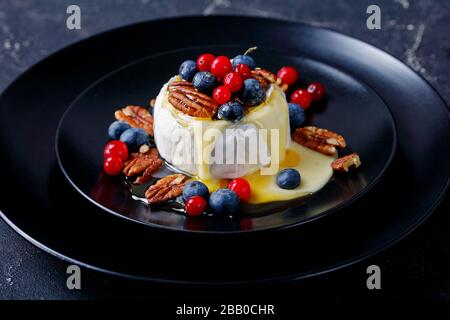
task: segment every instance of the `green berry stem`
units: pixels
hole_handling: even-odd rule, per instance
[[[257,50],[259,48],[256,46],[254,47],[252,47],[246,50],[244,54],[244,55],[248,55],[253,52]]]

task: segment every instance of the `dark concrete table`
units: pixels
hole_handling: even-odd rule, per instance
[[[93,1],[89,0],[48,0],[44,1],[26,0],[2,0],[0,4],[0,92],[4,89],[21,73],[36,62],[62,47],[100,32],[131,23],[164,17],[199,14],[234,14],[270,17],[303,21],[316,26],[331,28],[348,34],[380,47],[408,64],[432,84],[448,102],[450,98],[450,37],[450,1],[389,0],[375,1],[381,7],[382,21],[382,30],[367,30],[366,25],[366,9],[373,1],[318,1],[296,0],[287,1],[273,0],[204,0],[200,1],[114,0]],[[258,287],[258,296],[266,298],[285,295],[288,290],[296,290],[295,298],[312,297],[338,299],[351,297],[392,298],[416,297],[450,300],[450,219],[444,207],[449,205],[448,197],[429,220],[411,235],[389,250],[368,260],[338,272],[298,283],[280,286]],[[229,295],[245,296],[249,294],[255,295],[255,288],[243,288],[238,291],[232,288],[211,291],[201,288],[163,286],[140,283],[111,277],[82,269],[82,290],[69,291],[66,286],[66,264],[37,249],[10,229],[4,222],[0,220],[0,299],[78,299],[120,297],[129,298],[138,297],[159,298],[179,296],[189,293],[204,299]],[[376,263],[382,269],[382,289],[377,292],[366,290],[366,266]],[[66,9],[69,4],[80,5],[82,13],[82,30],[70,31],[66,28]]]

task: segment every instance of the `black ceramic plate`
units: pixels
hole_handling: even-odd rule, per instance
[[[80,95],[65,114],[59,126],[56,145],[59,162],[64,173],[77,190],[102,208],[121,217],[127,217],[155,226],[160,226],[188,231],[219,232],[246,231],[277,227],[300,223],[323,215],[327,212],[344,205],[370,187],[381,176],[394,155],[396,140],[394,122],[387,107],[379,96],[364,83],[335,68],[301,56],[284,54],[277,50],[261,48],[253,55],[260,65],[275,71],[284,65],[295,65],[300,71],[304,85],[316,81],[326,84],[328,94],[326,102],[312,106],[308,123],[336,131],[344,135],[349,146],[347,152],[352,149],[358,152],[365,164],[353,175],[337,175],[319,192],[308,198],[269,204],[258,205],[259,214],[241,214],[234,219],[203,217],[190,218],[180,214],[149,207],[141,202],[133,199],[122,178],[112,178],[104,174],[102,169],[103,147],[107,140],[107,128],[114,119],[113,115],[118,106],[133,105],[147,105],[149,100],[158,94],[163,84],[176,73],[180,63],[187,59],[196,57],[203,52],[210,52],[232,56],[245,52],[246,48],[231,48],[227,47],[204,47],[180,49],[174,52],[163,53],[144,59],[120,69],[99,80]]]
[[[341,34],[296,23],[245,17],[193,17],[143,23],[108,32],[66,48],[33,67],[10,86],[0,99],[0,160],[5,183],[0,200],[1,213],[6,222],[30,241],[58,257],[90,268],[141,279],[183,282],[226,282],[300,278],[332,270],[353,263],[386,247],[402,238],[428,217],[445,193],[450,177],[449,158],[450,120],[448,108],[436,92],[420,77],[396,59],[369,45]],[[162,53],[190,47],[194,50],[207,47],[212,43],[232,51],[254,45],[282,53],[286,58],[293,59],[306,69],[310,62],[353,80],[371,93],[361,107],[377,96],[382,99],[394,118],[399,143],[394,158],[383,176],[364,196],[325,218],[290,227],[240,233],[189,233],[151,227],[111,215],[81,196],[66,179],[58,166],[54,146],[57,126],[66,109],[84,90],[109,73],[133,62]],[[148,95],[116,95],[125,99],[117,105],[129,103],[144,104],[154,92],[150,86]],[[179,37],[179,25],[186,29],[195,28],[199,31],[189,37]],[[334,109],[330,106],[312,120],[317,122]],[[304,76],[330,76],[321,72]],[[352,141],[351,145],[356,151],[361,146]],[[226,34],[222,32],[224,23],[229,26]],[[99,132],[104,133],[105,125],[99,124]]]

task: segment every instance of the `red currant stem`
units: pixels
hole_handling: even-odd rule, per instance
[[[257,50],[259,48],[256,46],[254,47],[252,47],[246,50],[244,54],[244,55],[248,55],[253,52]]]

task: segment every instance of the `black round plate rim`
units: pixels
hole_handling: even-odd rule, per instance
[[[286,280],[293,279],[301,279],[319,275],[334,271],[348,266],[370,257],[379,252],[385,250],[400,241],[423,224],[441,202],[450,186],[450,175],[443,184],[442,188],[434,201],[418,220],[410,227],[383,245],[373,250],[369,250],[364,252],[358,256],[349,259],[344,262],[328,268],[318,269],[306,274],[293,275],[286,276]],[[80,260],[74,259],[51,248],[39,240],[34,238],[23,230],[4,213],[0,207],[0,216],[5,222],[10,227],[26,240],[51,255],[68,262],[75,263],[92,270],[105,273],[114,276],[119,276],[124,278],[169,283],[186,284],[208,284],[208,282],[198,281],[182,281],[133,275],[134,274],[113,271],[105,268],[101,268],[89,263],[85,263]],[[450,119],[450,107],[440,94],[436,88],[425,79],[422,75],[417,73],[409,66],[405,64],[398,58],[392,55],[385,50],[381,49],[343,32],[339,32],[325,27],[315,27],[301,22],[284,19],[267,18],[240,16],[216,16],[217,17],[225,17],[230,18],[234,17],[249,18],[255,20],[268,20],[286,23],[292,23],[301,26],[311,28],[326,30],[332,33],[345,36],[376,49],[394,59],[412,72],[433,91],[435,95],[445,108]],[[1,99],[27,75],[35,70],[37,66],[53,58],[53,56],[66,50],[72,46],[86,40],[82,39],[66,47],[57,50],[48,56],[35,63],[24,72],[15,78],[4,90],[0,96]],[[180,17],[168,17],[168,18],[152,20],[129,24],[110,30],[99,33],[93,36],[98,36],[109,32],[128,27],[158,21],[180,19]],[[250,283],[258,283],[265,282],[265,280],[255,280]],[[203,17],[201,16],[184,16],[188,18]],[[229,282],[220,282],[220,284],[226,284]],[[209,283],[215,284],[214,281]]]
[[[396,238],[386,243],[385,245],[369,251],[352,259],[348,259],[343,263],[336,264],[330,267],[317,270],[311,273],[305,273],[253,280],[225,281],[221,282],[213,281],[200,281],[178,280],[140,276],[114,271],[92,265],[70,257],[60,253],[54,250],[28,235],[24,232],[4,215],[0,209],[0,216],[11,229],[15,231],[26,240],[37,247],[51,255],[64,261],[98,272],[104,273],[113,276],[142,281],[162,283],[173,284],[196,285],[208,286],[219,285],[231,285],[254,284],[272,283],[273,282],[293,280],[300,280],[310,278],[342,269],[357,263],[373,256],[378,253],[383,251],[399,242],[423,224],[441,202],[447,190],[449,183],[439,196],[437,201],[427,211],[422,218],[417,223],[406,230]]]
[[[394,118],[388,104],[385,101],[371,86],[364,81],[350,74],[345,74],[350,78],[363,84],[377,96],[383,103],[389,116],[389,122],[393,129],[393,136],[392,145],[389,156],[383,167],[375,178],[363,188],[356,193],[349,199],[342,202],[324,211],[319,214],[302,220],[298,222],[294,222],[284,225],[271,226],[255,229],[247,229],[223,231],[180,229],[175,227],[165,226],[149,222],[145,222],[125,216],[125,215],[118,213],[95,200],[78,187],[72,179],[65,168],[60,156],[59,148],[60,138],[60,132],[66,117],[79,100],[89,91],[98,84],[112,75],[129,67],[147,60],[184,50],[187,48],[181,48],[172,50],[165,51],[133,61],[116,69],[109,72],[92,83],[83,90],[70,104],[61,117],[57,126],[54,145],[58,164],[65,177],[76,191],[89,201],[104,211],[118,218],[152,228],[158,228],[170,231],[192,233],[217,234],[232,234],[260,232],[286,229],[299,226],[316,220],[324,218],[348,206],[368,192],[378,183],[385,173],[394,158],[398,142],[397,129]],[[311,59],[310,57],[302,56],[307,59]],[[270,49],[276,50],[274,47]]]
[[[342,31],[337,31],[329,27],[323,26],[314,26],[308,23],[283,17],[279,17],[275,18],[271,17],[266,17],[250,16],[242,14],[211,14],[206,17],[234,19],[245,18],[255,20],[262,20],[290,24],[295,24],[304,27],[314,29],[319,29],[339,35],[343,35],[356,41],[374,48],[393,58],[398,62],[405,66],[422,79],[436,94],[447,108],[450,116],[450,107],[438,91],[424,76],[417,72],[410,66],[406,64],[401,60],[384,49],[380,48]],[[187,14],[182,16],[168,16],[163,18],[153,19],[125,24],[121,26],[106,30],[100,32],[92,35],[85,39],[79,39],[68,45],[58,49],[51,53],[47,56],[39,60],[34,63],[18,76],[12,79],[11,83],[4,89],[0,95],[0,98],[23,77],[38,65],[51,59],[55,55],[64,51],[73,46],[95,37],[101,36],[108,33],[117,31],[128,28],[146,24],[150,22],[155,22],[174,21],[182,19],[198,19],[205,18],[205,15],[191,14]],[[148,57],[144,57],[138,60],[149,58]],[[174,50],[170,50],[165,52],[176,51]],[[450,186],[450,176],[448,180]],[[124,66],[117,68],[119,69],[126,66]],[[133,65],[133,62],[128,63]]]

